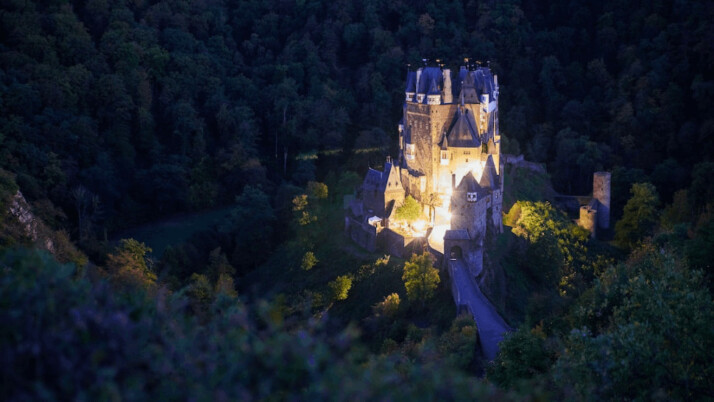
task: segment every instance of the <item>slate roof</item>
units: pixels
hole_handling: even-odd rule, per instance
[[[457,192],[477,193],[480,195],[478,196],[485,195],[488,193],[477,181],[472,172],[468,172],[462,179],[456,189]]]
[[[416,72],[414,71],[408,71],[407,76],[406,84],[406,88],[405,92],[416,92]]]
[[[370,190],[379,190],[381,186],[382,180],[382,172],[371,168],[369,168],[365,177],[363,184],[363,189]]]
[[[489,94],[489,101],[493,100],[495,88],[493,76],[491,70],[487,67],[479,67],[472,71],[469,71],[465,66],[461,66],[458,74],[458,78],[452,85],[455,100],[460,99],[460,95],[462,88],[462,84],[467,90],[474,89],[479,97],[484,94]]]
[[[472,112],[464,108],[458,108],[455,118],[448,132],[447,136],[448,146],[451,147],[474,148],[481,146],[481,142],[476,128],[477,126]]]
[[[417,93],[422,93],[426,94],[429,90],[433,80],[439,90],[442,87],[443,83],[443,77],[442,70],[438,67],[423,67],[419,80],[419,88],[417,88]]]
[[[479,184],[482,188],[498,189],[498,177],[492,155],[488,155],[484,169]]]
[[[401,188],[399,175],[396,169],[392,163],[386,161],[383,172],[370,168],[368,170],[363,183],[363,189],[368,190],[374,190],[382,192],[386,191],[388,189],[388,185],[391,179],[393,185],[390,189],[397,189]],[[394,186],[395,183],[397,187]]]
[[[363,215],[364,214],[363,209],[363,204],[361,200],[352,200],[349,205],[351,211],[354,216],[359,217]]]
[[[479,96],[485,94],[489,95],[489,101],[493,100],[494,90],[494,81],[493,76],[489,68],[485,67],[478,67],[475,71],[471,72],[474,80],[474,85],[477,90]]]
[[[437,87],[436,82],[433,78],[431,81],[431,83],[427,95],[440,95],[440,93],[441,93]]]
[[[386,162],[384,165],[384,171],[382,174],[382,181],[379,186],[380,191],[386,191],[387,189],[387,185],[391,175],[392,177],[392,170],[393,168],[396,174],[396,169],[390,162]]]
[[[450,230],[446,230],[444,237],[444,240],[469,240],[470,238],[466,229],[452,229]]]
[[[478,67],[474,70],[469,70],[466,66],[461,66],[458,72],[458,78],[452,81],[451,85],[454,102],[459,102],[462,87],[470,91],[474,90],[479,99],[482,94],[488,94],[491,101],[494,97],[495,85],[492,72],[489,67]],[[416,71],[407,71],[406,86],[405,92],[410,92],[426,94],[440,94],[443,89],[443,72],[441,68],[437,67],[425,67],[421,69],[421,73],[417,88],[417,75]]]

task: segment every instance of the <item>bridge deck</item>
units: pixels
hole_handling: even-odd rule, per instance
[[[505,322],[488,299],[484,296],[474,278],[470,274],[465,262],[461,259],[447,260],[452,282],[452,289],[457,306],[466,306],[472,314],[477,325],[484,356],[490,361],[495,359],[499,349],[498,344],[503,338],[506,333],[512,330]]]

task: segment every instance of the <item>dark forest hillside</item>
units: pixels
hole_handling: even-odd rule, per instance
[[[502,130],[510,141],[507,150],[547,164],[561,192],[586,194],[591,171],[621,167],[615,180],[627,189],[632,177],[650,178],[666,201],[687,183],[694,165],[712,157],[713,122],[708,114],[714,98],[712,8],[698,2],[526,2],[261,1],[57,2],[7,1],[3,5],[0,34],[2,167],[14,173],[25,195],[33,201],[48,199],[68,216],[63,224],[73,226],[76,237],[93,236],[103,227],[111,231],[155,216],[231,202],[245,184],[267,186],[289,177],[301,184],[314,175],[314,169],[293,159],[305,151],[387,146],[393,143],[407,64],[418,65],[423,56],[457,66],[465,56],[490,62],[502,85]],[[95,199],[98,205],[85,211],[87,220],[75,215],[83,196]],[[71,196],[79,187],[86,189],[84,195]]]
[[[0,352],[0,395],[5,399],[194,397],[204,399],[378,399],[435,398],[676,399],[711,398],[712,311],[714,223],[714,4],[696,1],[388,0],[0,0],[0,291]],[[465,63],[489,64],[500,85],[499,116],[504,152],[546,165],[548,175],[536,176],[511,168],[507,234],[487,239],[497,249],[492,262],[509,279],[504,312],[518,330],[503,343],[501,356],[491,365],[473,356],[478,343],[475,326],[453,316],[452,305],[420,307],[408,301],[401,279],[403,261],[365,252],[335,234],[343,230],[343,198],[351,195],[368,166],[379,166],[390,153],[394,158],[407,70],[440,60],[453,69]],[[553,192],[582,196],[592,191],[592,173],[601,170],[612,171],[612,232],[595,241],[539,195]],[[114,235],[158,220],[221,211],[222,218],[159,255],[137,240],[108,241]],[[57,259],[30,249],[40,243],[9,210],[20,191]],[[449,301],[448,278],[443,278],[433,297]]]

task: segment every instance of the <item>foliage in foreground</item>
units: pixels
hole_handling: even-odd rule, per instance
[[[674,254],[647,245],[633,252],[628,261],[611,267],[600,274],[592,288],[580,296],[568,317],[571,329],[546,337],[538,331],[519,330],[503,343],[501,353],[489,372],[490,379],[505,387],[521,384],[548,384],[565,398],[585,400],[633,399],[648,400],[693,400],[713,397],[709,380],[714,374],[712,363],[714,356],[714,304],[701,271],[691,269]]]
[[[212,303],[206,321],[201,323],[190,314],[187,301],[180,292],[174,295],[160,289],[155,297],[126,297],[103,283],[93,284],[86,278],[75,279],[76,271],[73,265],[56,263],[47,253],[24,250],[8,250],[0,258],[0,340],[2,355],[0,397],[4,400],[29,399],[218,399],[296,399],[311,400],[422,399],[428,394],[442,400],[483,398],[502,399],[507,396],[484,384],[436,363],[413,364],[401,357],[370,358],[354,347],[354,332],[349,329],[329,337],[320,320],[283,320],[267,302],[251,309],[229,295],[219,295]]]

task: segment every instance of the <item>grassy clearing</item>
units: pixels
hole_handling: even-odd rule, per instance
[[[156,258],[160,258],[167,247],[180,244],[186,241],[195,233],[207,230],[225,221],[230,214],[233,207],[224,207],[222,208],[169,218],[161,221],[150,223],[114,234],[110,240],[117,241],[124,238],[132,238],[142,242],[149,246],[152,250],[152,256]]]

